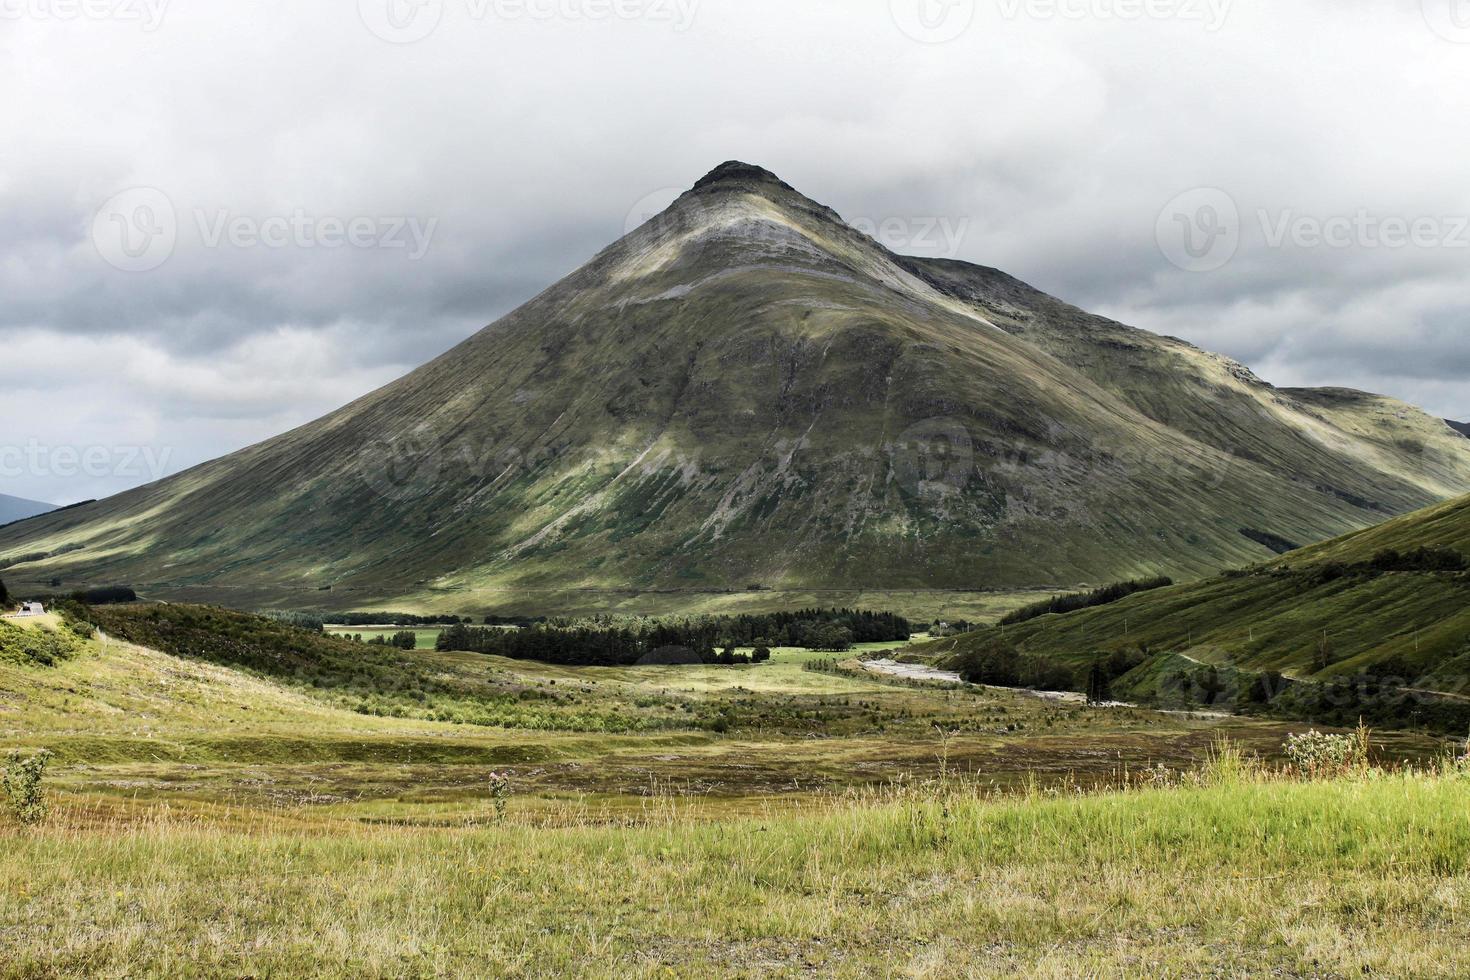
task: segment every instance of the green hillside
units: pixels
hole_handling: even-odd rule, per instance
[[[990,268],[898,257],[762,169],[728,163],[702,180],[669,209],[512,314],[406,377],[296,431],[118,497],[0,529],[0,567],[19,588],[125,582],[151,595],[247,605],[429,604],[449,594],[461,610],[502,606],[506,591],[789,589],[1010,591],[1164,574],[1187,580],[1271,556],[1273,542],[1312,543],[1470,491],[1470,443],[1440,420],[1389,398],[1345,390],[1277,390],[1231,360],[1080,311]]]
[[[1279,671],[1289,676],[1324,681],[1390,672],[1412,685],[1455,694],[1470,694],[1470,498],[1462,498],[1288,554],[1272,561],[1203,581],[1144,592],[1104,606],[1044,617],[939,641],[919,649],[926,654],[951,658],[1002,640],[1029,654],[1059,659],[1080,667],[1114,651],[1174,656],[1174,668],[1190,661],[1251,672]]]

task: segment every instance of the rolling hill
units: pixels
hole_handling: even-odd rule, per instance
[[[1081,666],[1114,651],[1143,651],[1255,672],[1278,671],[1292,677],[1324,680],[1355,675],[1391,664],[1397,675],[1452,694],[1470,694],[1470,497],[1465,497],[1297,551],[1251,568],[1202,581],[1137,594],[1112,604],[962,635],[917,648],[924,655],[952,658],[1003,639],[1021,651]]]
[[[19,582],[128,583],[160,596],[210,589],[298,605],[382,601],[448,594],[470,609],[493,589],[1005,589],[1105,581],[1158,571],[1190,579],[1359,528],[1470,491],[1470,444],[1440,420],[1390,398],[1342,389],[1276,389],[1230,359],[1083,312],[990,268],[897,256],[763,169],[733,162],[715,169],[664,212],[513,313],[418,370],[316,422],[147,487],[0,531],[0,567]]]

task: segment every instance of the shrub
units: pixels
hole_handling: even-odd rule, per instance
[[[3,787],[11,812],[20,823],[28,826],[37,824],[44,820],[49,811],[43,784],[44,774],[52,754],[44,749],[29,758],[24,757],[18,750],[10,753],[3,777]]]
[[[23,629],[8,623],[0,623],[0,659],[27,666],[52,667],[76,654],[82,648],[77,638],[82,627],[66,632],[43,629]]]

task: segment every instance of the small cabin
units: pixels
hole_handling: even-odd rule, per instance
[[[38,616],[46,614],[43,604],[38,602],[26,602],[21,605],[19,616]]]

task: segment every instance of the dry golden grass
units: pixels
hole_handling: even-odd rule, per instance
[[[0,975],[656,976],[821,975],[853,976],[1108,975],[1461,976],[1470,971],[1469,782],[1460,776],[1360,772],[1336,781],[1300,783],[1264,778],[1227,760],[1183,788],[988,800],[931,785],[879,799],[838,801],[804,814],[708,822],[687,819],[676,803],[650,804],[638,826],[543,826],[521,819],[514,801],[508,822],[461,829],[430,830],[329,822],[304,815],[153,810],[146,816],[67,806],[41,831],[0,830],[0,925],[6,944]]]

